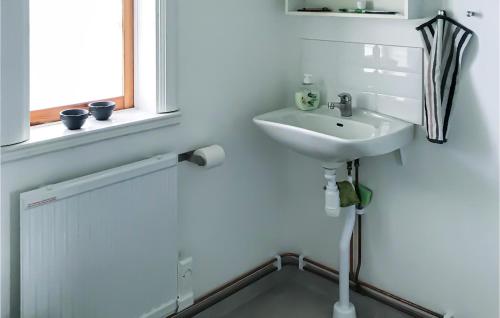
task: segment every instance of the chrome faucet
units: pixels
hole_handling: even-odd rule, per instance
[[[336,103],[334,102],[330,102],[328,103],[328,107],[333,110],[333,109],[337,108],[340,110],[342,118],[343,117],[352,117],[352,98],[351,94],[347,93],[343,93],[337,96],[340,98],[340,102]]]

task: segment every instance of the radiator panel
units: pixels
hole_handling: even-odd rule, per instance
[[[21,194],[21,317],[47,317],[104,318],[123,317],[160,318],[174,312],[176,308],[177,288],[177,182],[176,157],[167,155]]]

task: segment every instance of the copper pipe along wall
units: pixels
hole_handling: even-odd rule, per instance
[[[351,282],[354,287],[357,283],[363,288],[376,292],[383,295],[396,301],[404,304],[417,310],[432,316],[439,318],[444,318],[444,315],[438,313],[393,294],[383,290],[368,283],[361,281],[356,282],[351,280]],[[308,258],[304,258],[304,261],[309,264],[322,270],[330,273],[337,277],[338,277],[339,273],[338,271],[332,268],[317,262]],[[404,311],[401,307],[391,304],[380,299],[376,299],[394,308],[399,310],[411,315],[413,315],[416,313],[408,312]],[[325,276],[318,273],[313,270],[310,271],[314,273],[326,278]],[[332,279],[330,276],[329,280],[332,280],[338,282],[338,279]],[[297,255],[293,255],[298,259],[300,257]],[[310,267],[307,268],[310,269]]]
[[[357,232],[358,238],[358,243],[357,247],[358,247],[357,267],[354,276],[354,280],[356,283],[360,280],[359,279],[362,263],[362,216],[358,214],[358,234]]]
[[[361,292],[361,290],[358,283],[362,264],[362,222],[363,216],[358,214],[357,221],[357,254],[358,252],[357,259],[357,266],[356,270],[354,274],[354,280],[357,286],[358,291]],[[360,177],[360,160],[358,159],[354,161],[355,177],[355,186],[357,193],[358,197],[362,198],[359,191]],[[361,203],[357,208],[362,208]]]
[[[277,269],[274,265],[277,259],[272,259],[250,271],[236,278],[196,300],[194,305],[181,312],[169,316],[169,318],[179,318],[192,317],[215,305],[248,286],[277,271]],[[443,318],[445,316],[381,289],[363,281],[357,281],[358,285],[363,289],[365,295],[409,315],[418,318],[427,317]],[[334,282],[338,282],[339,271],[308,258],[304,258],[306,265],[304,270]],[[298,266],[300,255],[293,253],[285,253],[281,255],[283,266]],[[351,287],[355,287],[356,283],[351,280]],[[427,316],[424,316],[418,313],[423,313]]]
[[[241,290],[278,270],[274,265],[276,259],[273,259],[243,274],[203,296],[196,300],[192,306],[182,311],[169,316],[168,318],[185,318],[192,317],[198,314],[224,300]]]
[[[351,280],[354,276],[354,241],[354,234],[351,238],[350,245],[350,274]]]
[[[351,280],[354,276],[354,232],[352,236],[351,235],[350,245],[350,249],[349,254],[350,252],[350,262],[349,264],[350,268],[350,272],[349,275]],[[347,167],[348,172],[348,176],[351,177],[352,175],[353,166],[353,162],[351,161],[352,162],[348,162]],[[356,177],[355,186],[357,182],[357,175]],[[359,198],[359,194],[358,192],[358,196]]]
[[[251,276],[271,265],[273,265],[276,260],[271,260],[239,276],[233,280],[225,284],[209,293],[202,297],[197,300],[196,303],[200,303],[213,296],[236,284],[237,284],[242,280]]]

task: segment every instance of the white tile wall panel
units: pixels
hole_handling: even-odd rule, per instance
[[[382,45],[318,40],[302,39],[302,72],[311,73],[322,88],[322,94],[323,104],[338,100],[337,95],[343,92],[347,92],[353,95],[353,106],[369,109],[419,125],[423,125],[423,51],[419,48],[390,46]]]

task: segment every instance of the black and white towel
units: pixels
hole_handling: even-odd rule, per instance
[[[461,66],[463,55],[473,35],[472,31],[460,24],[444,15],[440,15],[430,21],[418,27],[417,30],[421,31],[424,43],[425,59],[424,80],[425,102],[425,122],[429,141],[435,143],[442,144],[447,142],[448,127]]]

